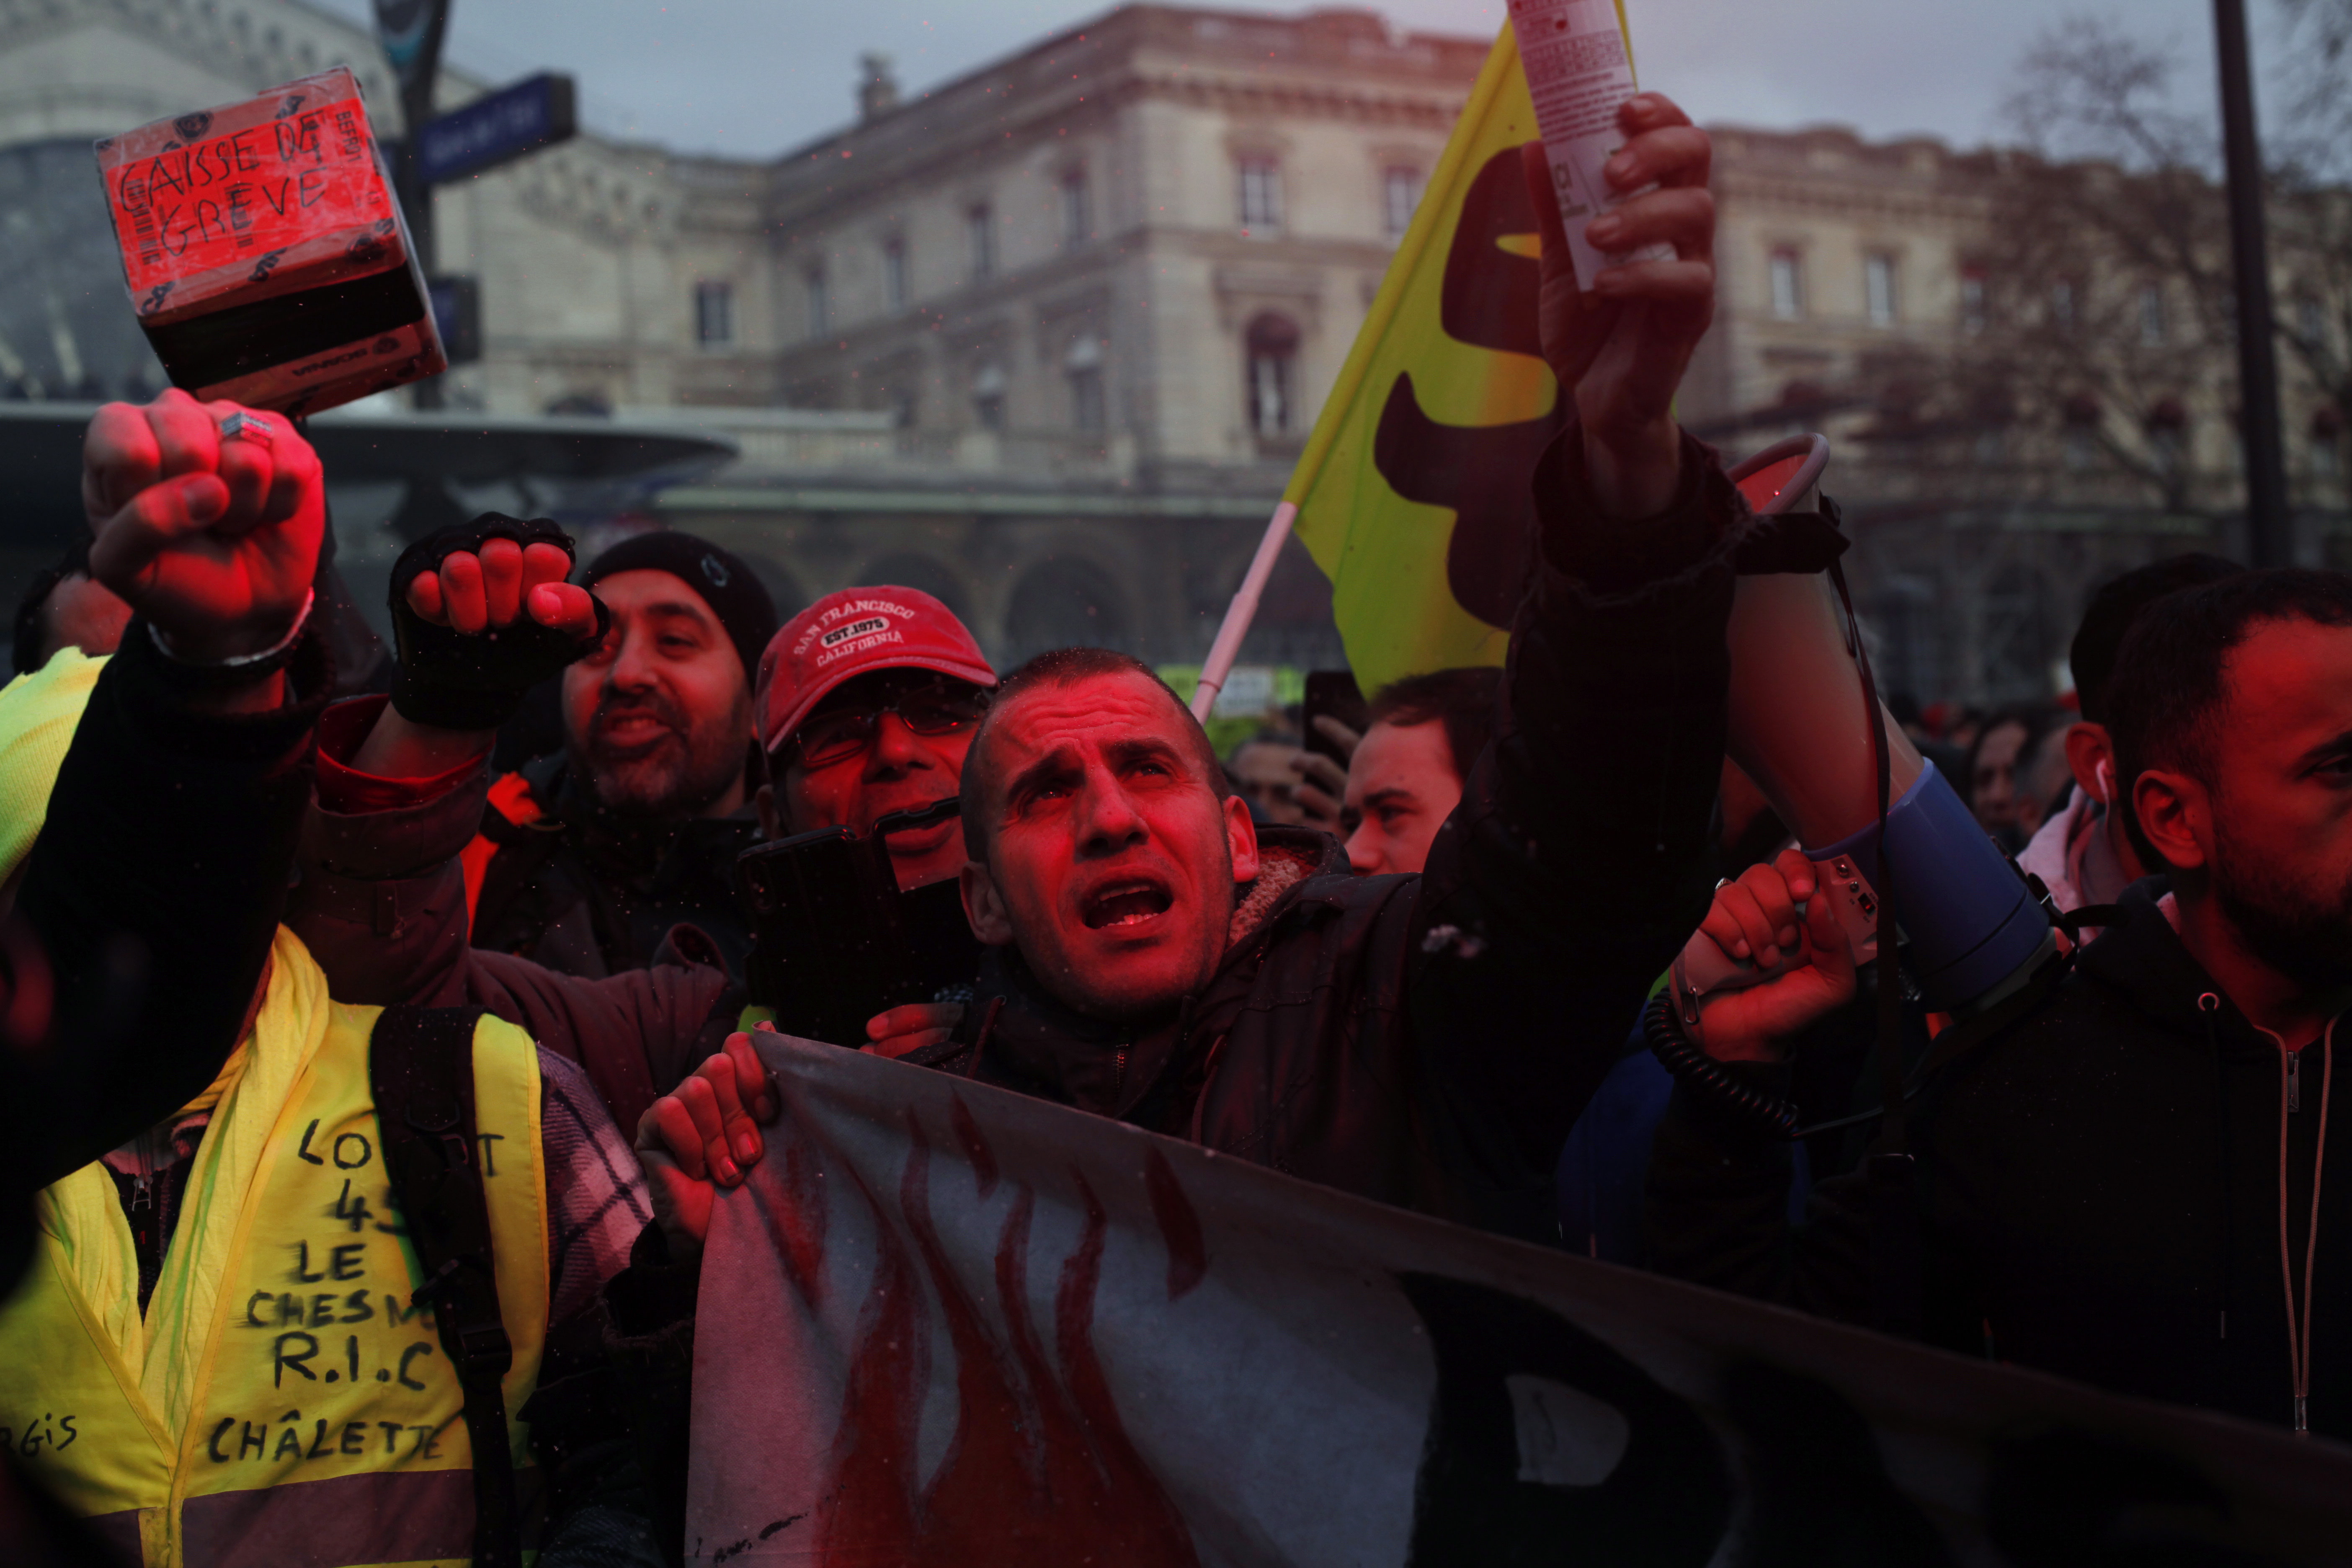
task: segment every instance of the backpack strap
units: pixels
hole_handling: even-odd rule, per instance
[[[502,1385],[513,1358],[498,1297],[494,1246],[477,1144],[472,1042],[482,1008],[386,1007],[373,1033],[370,1072],[387,1173],[425,1279],[411,1304],[431,1304],[442,1347],[459,1374],[473,1462],[476,1568],[520,1568],[520,1520]]]

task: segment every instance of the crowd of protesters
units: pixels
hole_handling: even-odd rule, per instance
[[[1654,1065],[1638,1021],[1657,976],[1695,940],[1779,976],[1721,1001],[1699,1042],[1724,1077],[1829,1119],[1873,1110],[1874,995],[1773,800],[1725,756],[1734,579],[1755,521],[1716,457],[1673,423],[1674,391],[1714,308],[1707,139],[1654,95],[1628,105],[1615,246],[1675,249],[1577,291],[1548,198],[1540,336],[1577,416],[1532,475],[1536,518],[1507,668],[1433,671],[1373,692],[1358,726],[1316,718],[1339,757],[1271,732],[1219,759],[1177,694],[1124,653],[1063,648],[1000,672],[947,605],[887,583],[843,588],[782,622],[748,564],[714,542],[656,531],[581,563],[553,523],[488,515],[413,544],[392,574],[394,660],[368,691],[337,668],[322,474],[290,422],[184,395],[101,410],[84,447],[91,539],[36,584],[14,624],[17,679],[0,697],[0,831],[8,975],[0,1408],[34,1409],[60,1377],[82,1391],[80,1431],[5,1472],[0,1551],[8,1560],[238,1562],[256,1542],[301,1542],[290,1562],[508,1561],[525,1540],[547,1564],[678,1560],[698,1265],[715,1197],[760,1161],[781,1104],[751,1041],[772,1016],[734,871],[753,846],[956,803],[887,839],[902,890],[953,887],[979,954],[956,985],[874,1016],[848,1046],[1116,1119],[1373,1199],[2137,1394],[2352,1436],[2352,1219],[2322,1194],[2334,1026],[2352,983],[2352,577],[2179,556],[2101,588],[2071,647],[2075,708],[1897,713],[2061,925],[2049,980],[1928,1076],[1909,1115],[1917,1313],[1890,1321],[1867,1130],[1790,1141]],[[225,1416],[335,1371],[283,1268],[354,1284],[354,1311],[411,1265],[362,1221],[369,1201],[402,1209],[438,1321],[336,1451],[389,1456],[341,1493],[247,1479],[189,1486],[189,1453],[280,1439]],[[436,1095],[504,1131],[475,1175],[426,1152],[358,1199],[343,1151],[422,1141]],[[501,725],[554,689],[562,746],[509,772],[488,765]],[[278,1336],[268,1375],[216,1369],[205,1348],[226,1312]],[[469,1464],[400,1448],[428,1385],[444,1421],[463,1404]],[[1917,1066],[1954,1021],[1902,1002],[1898,1046]],[[329,1254],[301,1229],[321,1212],[352,1221]],[[296,1129],[301,1157],[265,1163],[274,1127]]]

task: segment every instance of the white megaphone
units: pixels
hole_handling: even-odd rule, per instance
[[[1980,1012],[2023,984],[2056,948],[2050,919],[2025,882],[1936,768],[1918,752],[1890,715],[1883,721],[1890,764],[1889,804],[1881,837],[1875,742],[1859,666],[1824,572],[1740,576],[1727,630],[1730,668],[1727,752],[1760,788],[1819,870],[1819,897],[1830,897],[1857,964],[1875,960],[1878,907],[1892,875],[1895,915],[1907,945],[1906,967],[1932,1008],[1962,1017]],[[1760,516],[1790,510],[1813,489],[1829,459],[1829,442],[1818,433],[1780,441],[1736,467],[1729,476]],[[1700,931],[1694,934],[1672,969],[1674,1010],[1687,1037],[1698,1039],[1708,998],[1775,978],[1782,971],[1733,959]]]

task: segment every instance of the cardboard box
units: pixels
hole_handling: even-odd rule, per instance
[[[97,142],[94,148],[135,314],[172,380],[195,395],[302,415],[440,373],[446,368],[424,278],[352,72],[340,68],[286,84],[243,102],[182,115]]]

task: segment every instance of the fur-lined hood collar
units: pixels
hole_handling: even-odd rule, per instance
[[[1323,875],[1349,875],[1352,871],[1340,845],[1328,835],[1315,829],[1281,826],[1260,826],[1257,831],[1260,854],[1259,876],[1240,889],[1228,932],[1228,950],[1243,945],[1271,916],[1286,893],[1311,878]]]

